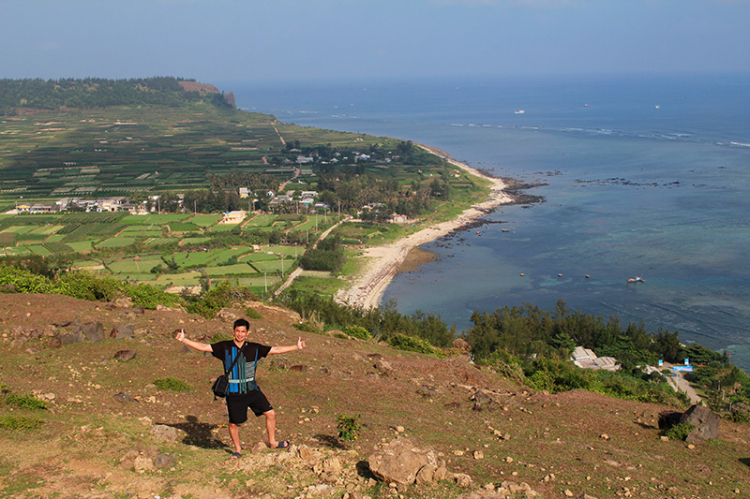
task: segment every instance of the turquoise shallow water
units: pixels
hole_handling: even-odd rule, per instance
[[[572,308],[599,315],[617,315],[624,322],[644,322],[649,329],[678,330],[683,339],[730,350],[734,363],[750,369],[750,176],[750,78],[627,78],[587,81],[410,82],[362,85],[272,86],[231,85],[241,107],[276,114],[279,119],[304,125],[398,137],[435,145],[465,162],[499,175],[546,184],[528,191],[544,197],[545,202],[531,206],[503,207],[486,217],[487,225],[423,246],[440,257],[417,272],[399,275],[387,289],[384,300],[395,299],[401,312],[439,312],[444,319],[460,328],[470,327],[470,312],[529,302],[550,309],[561,298]],[[638,275],[646,282],[628,285],[626,279]]]

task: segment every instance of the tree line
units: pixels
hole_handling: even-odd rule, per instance
[[[149,78],[120,79],[114,80],[99,78],[43,80],[39,79],[0,79],[0,115],[14,115],[18,108],[44,109],[75,108],[104,108],[116,106],[133,106],[142,105],[178,107],[190,102],[205,102],[221,107],[234,108],[226,100],[223,94],[212,93],[202,96],[197,92],[184,90],[178,82],[185,80],[172,77],[153,77]]]

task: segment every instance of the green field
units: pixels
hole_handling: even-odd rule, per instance
[[[188,222],[196,225],[200,227],[209,227],[213,225],[219,221],[222,217],[222,215],[214,214],[200,214],[186,220]]]

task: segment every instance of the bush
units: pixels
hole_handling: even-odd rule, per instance
[[[693,430],[695,427],[692,425],[686,423],[682,423],[674,426],[670,429],[666,430],[665,435],[671,439],[677,440],[684,441]]]
[[[221,281],[217,286],[207,291],[196,301],[188,304],[186,308],[189,313],[196,313],[207,318],[213,318],[221,309],[229,306],[238,301],[242,301],[258,298],[248,289],[243,287],[233,288],[229,281]]]
[[[34,274],[32,272],[3,264],[0,267],[0,285],[5,286],[14,286],[17,291],[23,293],[51,293],[54,286],[51,280],[41,275]]]
[[[345,441],[352,441],[358,438],[362,428],[360,421],[360,415],[358,415],[353,417],[341,415],[338,416],[337,421],[337,427],[339,434],[339,438]]]
[[[395,334],[387,339],[387,342],[394,348],[407,351],[411,351],[420,353],[437,355],[440,357],[446,356],[439,350],[430,345],[428,342],[422,339],[408,336],[401,334]]]
[[[371,337],[371,335],[367,329],[363,327],[359,326],[347,326],[344,331],[346,335],[357,338],[363,340],[369,340]]]
[[[158,388],[167,391],[172,391],[177,392],[190,391],[190,386],[186,382],[174,378],[168,377],[169,378],[155,380],[154,383]]]
[[[21,396],[13,393],[10,388],[3,384],[0,384],[0,395],[5,403],[21,409],[32,410],[47,410],[46,402],[38,399],[32,395]]]
[[[43,420],[37,417],[15,416],[4,416],[0,418],[0,428],[8,430],[26,430],[39,428],[44,424]]]
[[[97,301],[111,301],[125,292],[125,285],[120,281],[114,278],[108,277],[101,278],[86,272],[72,272],[62,276],[56,284],[55,293],[86,300]]]
[[[177,296],[166,292],[158,288],[145,284],[141,283],[134,286],[127,286],[124,293],[133,300],[134,305],[139,305],[146,309],[155,310],[158,304],[169,306],[173,305],[178,302]]]
[[[249,306],[246,310],[246,314],[247,318],[252,319],[261,319],[262,317],[260,313],[256,310]]]

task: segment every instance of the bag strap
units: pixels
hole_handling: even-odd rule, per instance
[[[231,372],[238,361],[239,357],[242,352],[241,348],[238,348],[238,352],[233,362],[231,363],[229,368],[224,370],[226,371],[224,373],[228,380],[229,376],[230,371]],[[256,354],[256,359],[257,357],[257,352]],[[243,346],[244,348],[244,344],[243,342]],[[230,351],[231,353],[231,348]]]

